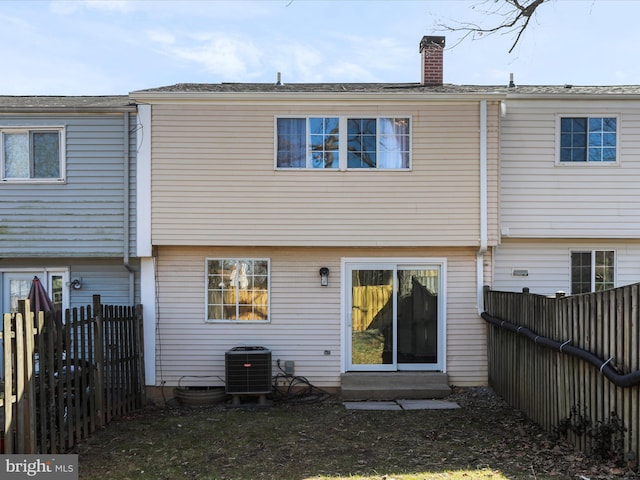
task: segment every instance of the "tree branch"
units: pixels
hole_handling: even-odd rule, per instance
[[[538,7],[549,0],[502,0],[501,4],[496,0],[490,2],[499,6],[485,12],[489,15],[502,15],[505,19],[496,26],[490,27],[484,27],[471,23],[459,23],[457,27],[440,23],[439,26],[449,31],[466,32],[462,39],[464,39],[471,35],[473,37],[492,34],[504,30],[509,30],[517,32],[515,40],[508,52],[510,53],[513,51],[528,26],[531,19]],[[506,5],[512,7],[508,12],[504,13],[499,12]]]

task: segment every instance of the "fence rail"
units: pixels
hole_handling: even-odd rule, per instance
[[[628,460],[640,458],[640,387],[636,381],[640,367],[640,283],[611,290],[582,295],[549,297],[526,293],[501,292],[486,290],[484,318],[489,321],[488,347],[489,351],[489,382],[498,394],[548,431],[562,432],[581,450],[594,453],[597,448],[610,448],[611,454],[622,455]],[[583,422],[583,428],[578,428],[577,421]]]
[[[69,451],[75,444],[112,420],[142,407],[145,403],[142,325],[142,307],[103,306],[97,294],[91,306],[59,312],[40,312],[35,316],[25,301],[24,313],[3,314],[4,377],[3,396],[0,400],[0,413],[3,417],[2,427],[3,453],[57,453]]]

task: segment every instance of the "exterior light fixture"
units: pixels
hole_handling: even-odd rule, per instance
[[[77,290],[78,290],[82,288],[82,279],[80,278],[74,278],[66,285],[70,286],[72,289]]]
[[[329,270],[327,267],[321,267],[319,271],[319,272],[321,279],[320,285],[323,286],[328,286],[328,282]]]

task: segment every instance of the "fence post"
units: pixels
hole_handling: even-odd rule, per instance
[[[25,440],[27,412],[25,410],[25,362],[24,339],[24,324],[31,313],[28,300],[25,304],[25,309],[23,315],[16,315],[15,326],[15,352],[14,359],[16,404],[15,402],[16,428],[16,453],[25,453]]]
[[[105,423],[104,413],[104,398],[103,371],[104,367],[103,360],[103,324],[102,309],[100,295],[93,295],[93,312],[96,324],[93,349],[95,353],[96,366],[97,370],[96,375],[96,388],[97,392],[96,397],[97,423],[97,427],[104,427]]]
[[[488,285],[484,285],[482,291],[483,289],[483,297],[482,295],[483,301],[483,305],[480,306],[483,311],[487,311],[487,307],[488,295],[492,288]]]
[[[4,316],[3,334],[4,346],[4,363],[5,367],[4,390],[4,453],[9,454],[13,453],[14,437],[13,431],[14,427],[13,410],[13,372],[11,367],[12,363],[12,315],[7,312]]]
[[[38,315],[43,315],[43,313],[31,313],[26,317],[25,330],[26,363],[27,387],[28,420],[29,426],[27,433],[27,446],[28,450],[24,453],[29,453],[33,454],[37,453],[36,431],[37,433],[36,415],[35,374],[36,374],[34,366],[35,360],[35,321]]]
[[[143,328],[144,324],[143,317],[143,305],[137,304],[135,310],[135,314],[136,324],[134,328],[136,335],[135,345],[137,361],[138,377],[140,384],[141,403],[140,406],[146,406],[146,384],[144,358],[144,332]]]

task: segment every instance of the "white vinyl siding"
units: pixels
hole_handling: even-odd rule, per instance
[[[552,295],[559,291],[571,294],[571,252],[584,251],[615,251],[615,287],[622,286],[640,282],[640,241],[606,240],[560,240],[548,239],[524,240],[508,239],[495,249],[494,260],[494,274],[493,289],[507,291],[520,291],[527,286],[532,293]],[[527,271],[528,277],[512,275],[514,269]]]
[[[534,100],[508,99],[506,116],[502,120],[501,163],[501,196],[500,200],[501,232],[506,238],[640,238],[640,192],[636,180],[640,175],[640,110],[638,101]],[[617,117],[618,162],[582,163],[577,162],[569,166],[557,165],[557,116],[587,116],[595,114],[599,116]]]
[[[310,105],[292,104],[154,104],[152,111],[153,131],[152,196],[152,242],[157,245],[396,246],[478,245],[480,224],[479,213],[479,105],[477,101],[466,103],[422,103],[414,99],[404,104],[350,105],[347,114],[355,118],[405,116],[412,120],[412,171],[350,170],[342,172],[323,170],[274,170],[275,117],[310,115]],[[489,170],[490,240],[496,241],[497,204],[494,200],[497,194],[498,104],[489,105]],[[313,115],[328,117],[345,114],[346,106],[313,106]]]
[[[446,368],[451,383],[457,385],[487,385],[486,349],[486,326],[476,311],[476,250],[471,248],[375,249],[322,248],[160,247],[158,251],[158,306],[156,384],[176,385],[180,381],[182,385],[222,385],[224,381],[224,352],[231,348],[244,345],[262,346],[271,349],[274,365],[277,359],[295,361],[296,375],[307,377],[312,384],[322,387],[336,387],[340,385],[341,362],[341,257],[447,257],[447,351]],[[204,323],[202,309],[205,299],[203,285],[205,258],[240,258],[249,255],[253,258],[269,258],[271,271],[271,323]],[[318,272],[320,265],[330,268],[329,286],[321,287]]]

